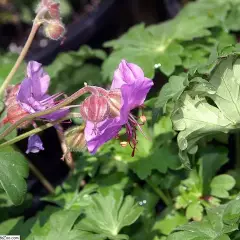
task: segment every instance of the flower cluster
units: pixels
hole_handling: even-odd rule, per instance
[[[29,114],[34,113],[48,109],[56,105],[57,102],[55,100],[60,97],[63,93],[56,94],[52,96],[47,93],[49,86],[50,82],[50,78],[48,74],[44,71],[41,64],[35,61],[29,61],[27,68],[26,78],[18,85],[11,87],[7,90],[5,103],[7,107],[7,115],[3,122],[4,123],[15,123],[23,117]],[[31,152],[35,153],[39,151],[44,149],[41,141],[39,137],[35,135],[28,138],[28,146],[27,153]],[[46,121],[54,121],[64,117],[68,114],[69,110],[63,109],[65,110],[59,110],[47,115],[41,116],[40,119]],[[31,124],[36,125],[35,122],[25,122],[18,127],[25,128]]]
[[[142,69],[136,65],[122,60],[117,70],[115,71],[112,84],[110,89],[106,90],[102,88],[93,86],[84,86],[83,93],[89,90],[92,94],[84,100],[80,106],[80,112],[82,117],[85,122],[84,138],[77,137],[78,141],[71,140],[75,145],[80,141],[82,145],[86,145],[90,153],[94,154],[99,147],[111,139],[116,138],[124,125],[126,131],[127,141],[120,144],[123,146],[130,145],[133,150],[133,156],[137,143],[137,129],[141,130],[140,124],[131,112],[134,108],[143,107],[144,102],[147,94],[153,85],[152,81],[144,76]],[[10,88],[7,93],[6,104],[8,108],[7,115],[5,122],[13,123],[27,115],[50,109],[56,105],[59,101],[55,101],[63,94],[59,93],[52,95],[47,94],[50,82],[50,77],[43,69],[41,64],[34,61],[29,61],[27,68],[26,78],[20,84]],[[67,116],[69,112],[68,107],[61,109],[46,115],[43,115],[35,120],[40,120],[52,122]],[[41,139],[36,135],[29,136],[27,153],[31,152],[34,153],[44,149]],[[22,128],[31,125],[36,126],[36,122],[27,122],[19,126]],[[144,122],[145,116],[140,119]],[[13,115],[11,110],[15,110]]]
[[[133,155],[137,144],[136,129],[141,127],[140,126],[135,118],[131,113],[131,110],[143,106],[143,104],[147,94],[153,85],[152,81],[144,76],[142,69],[138,66],[129,62],[122,60],[117,70],[115,71],[113,81],[110,89],[107,94],[102,93],[102,95],[105,95],[108,101],[109,111],[106,118],[102,121],[98,122],[96,127],[96,123],[90,120],[87,121],[85,131],[85,137],[87,144],[88,149],[90,153],[95,153],[100,146],[111,139],[117,137],[119,132],[124,125],[126,128],[127,139],[130,145],[133,149]],[[92,110],[90,106],[88,111]]]

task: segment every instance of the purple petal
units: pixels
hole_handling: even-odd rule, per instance
[[[123,99],[127,98],[128,103],[129,107],[129,111],[137,107],[138,106],[142,105],[146,98],[146,96],[149,91],[153,85],[153,81],[145,77],[143,72],[141,68],[135,64],[122,60],[120,64],[118,69],[115,72],[113,82],[111,88],[112,89],[116,88],[121,89]]]
[[[35,112],[29,104],[29,99],[32,98],[31,89],[31,80],[29,78],[25,78],[22,82],[20,86],[19,91],[17,95],[17,99],[22,106],[25,110],[31,113]]]
[[[37,111],[45,110],[45,107],[42,106],[40,102],[35,99],[31,91],[32,90],[31,79],[27,78],[25,78],[21,83],[19,91],[17,95],[17,100],[24,110],[30,113],[34,113]]]
[[[98,134],[97,135],[93,132],[94,126],[94,124],[88,121],[87,122],[85,129],[85,138],[87,142],[87,146],[90,153],[95,154],[98,148],[105,143],[115,137],[116,137],[122,126],[120,123],[120,125],[113,120],[115,119],[109,119],[97,125]]]
[[[26,153],[27,153],[27,154],[31,152],[32,153],[37,153],[41,150],[44,150],[43,144],[39,136],[37,135],[33,135],[29,137],[28,140],[28,145]]]
[[[129,63],[125,60],[122,60],[120,64],[119,65],[118,69],[114,72],[114,76],[112,84],[111,89],[117,89],[121,88],[122,85],[126,84],[130,84],[140,80],[140,81],[144,80],[144,74],[141,68],[135,64]]]
[[[52,96],[48,95],[47,92],[49,86],[50,78],[44,71],[40,63],[34,61],[30,61],[27,68],[27,78],[24,79],[20,86],[19,91],[17,95],[17,100],[24,110],[30,113],[33,113],[45,110],[54,106],[55,104],[54,100],[59,94]],[[53,121],[63,117],[67,115],[69,111],[67,110],[59,110],[55,112],[41,117],[51,121]]]
[[[143,81],[135,81],[133,84],[129,85],[124,85],[121,87],[122,97],[126,102],[126,98],[128,102],[129,111],[130,111],[135,108],[140,106],[143,105],[144,102],[149,91],[153,85],[153,81],[150,80],[146,78],[145,77]]]
[[[27,72],[28,78],[30,78],[31,79],[32,93],[37,100],[39,100],[41,99],[43,95],[45,95],[49,87],[50,82],[50,78],[48,74],[45,72],[44,71],[41,64],[35,61],[30,61],[28,64],[27,68]]]

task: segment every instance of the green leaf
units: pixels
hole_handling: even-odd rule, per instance
[[[236,183],[235,179],[231,176],[226,174],[223,174],[215,177],[214,177],[212,181],[210,186],[211,188],[211,194],[214,196],[222,198],[228,198],[229,196],[228,190],[229,191],[233,188]]]
[[[118,234],[123,227],[130,225],[136,221],[144,209],[134,202],[133,196],[127,196],[124,200],[123,192],[120,190],[114,190],[114,189],[105,193],[94,194],[90,200],[90,204],[85,210],[86,216],[74,227],[84,231],[97,233],[105,236],[112,239],[119,239],[120,237]]]
[[[175,211],[171,211],[173,212],[169,212],[165,217],[161,219],[156,221],[154,225],[153,230],[157,230],[161,233],[165,235],[169,235],[175,228],[179,226],[187,223],[187,221],[186,217]]]
[[[232,9],[230,13],[227,17],[225,24],[226,28],[233,31],[239,31],[240,29],[239,25],[236,23],[239,21],[240,17],[240,6],[238,1],[234,2],[233,0],[232,3]]]
[[[222,235],[216,238],[216,240],[231,240],[229,236],[225,234],[223,235]]]
[[[180,156],[184,165],[188,167],[190,166],[189,160],[186,154],[186,151],[189,151],[194,148],[197,141],[203,137],[217,132],[226,132],[231,122],[227,119],[226,119],[219,109],[209,104],[208,103],[205,98],[199,98],[198,96],[194,99],[187,94],[184,94],[181,98],[181,106],[176,108],[172,116],[173,125],[175,130],[180,131],[177,138],[178,144],[180,151]]]
[[[229,202],[224,210],[223,215],[223,219],[224,223],[229,224],[227,225],[232,225],[239,222],[240,218],[240,199],[236,199],[238,200],[234,200],[230,202]]]
[[[54,195],[50,195],[46,197],[42,198],[43,200],[54,203],[66,209],[71,210],[77,210],[81,207],[88,205],[89,198],[91,193],[95,192],[98,186],[95,184],[87,184],[79,193],[78,189],[75,191],[63,189],[62,187],[57,187]]]
[[[196,170],[192,170],[190,173],[189,178],[186,179],[182,181],[178,189],[179,189],[180,194],[177,196],[175,206],[178,209],[182,208],[186,208],[186,215],[187,219],[192,219],[196,221],[200,221],[202,219],[203,215],[203,208],[201,199],[202,195],[202,183],[200,178]]]
[[[229,128],[231,121],[225,117],[223,113],[217,108],[209,104],[205,98],[201,98],[197,96],[194,99],[190,96],[188,94],[184,94],[181,98],[181,103],[180,107],[177,107],[173,114],[172,119],[174,128],[180,132],[177,139],[180,151],[184,151],[185,150],[190,149],[195,146],[195,143],[201,138],[210,134],[218,132],[226,132]]]
[[[42,240],[40,239],[49,240],[67,240],[80,239],[84,234],[83,232],[78,230],[72,229],[74,224],[76,220],[79,216],[80,215],[80,211],[76,211],[64,210],[63,211],[59,211],[51,215],[47,222],[46,222],[42,228],[35,229],[33,233],[30,237],[35,240]],[[89,238],[92,234],[88,234],[90,235]]]
[[[179,55],[183,50],[182,46],[178,43],[172,41],[171,32],[168,32],[167,29],[170,27],[168,22],[158,27],[162,28],[156,30],[154,26],[146,29],[142,23],[133,27],[125,34],[117,40],[115,40],[105,43],[105,47],[113,47],[115,50],[103,64],[103,74],[104,78],[111,77],[118,64],[120,63],[121,59],[126,59],[127,61],[135,63],[142,67],[147,77],[151,78],[154,76],[155,68],[160,68],[163,73],[170,75],[174,71],[176,66],[181,64],[181,59]],[[172,23],[171,26],[175,26]],[[162,29],[167,31],[162,31]]]
[[[2,235],[6,235],[10,233],[13,228],[20,222],[24,223],[23,222],[23,218],[21,217],[16,218],[10,219],[4,222],[1,222],[0,228],[0,232]]]
[[[230,131],[238,129],[240,120],[239,98],[238,93],[240,86],[239,80],[240,70],[240,59],[235,56],[236,46],[231,54],[227,56],[220,56],[217,65],[214,69],[209,77],[209,81],[198,77],[190,80],[191,86],[187,91],[185,91],[176,103],[172,118],[174,128],[180,132],[178,136],[178,143],[180,150],[180,155],[183,161],[186,165],[189,164],[187,156],[187,152],[196,146],[196,142],[203,137],[215,133],[222,132],[227,133]]]
[[[240,219],[240,214],[239,210],[240,210],[239,206],[240,200],[232,200],[228,204],[217,207],[212,208],[207,210],[207,216],[200,222],[191,222],[187,224],[181,226],[176,229],[176,231],[168,236],[167,240],[189,239],[190,240],[203,240],[230,239],[228,235],[238,229],[238,222]]]
[[[155,104],[155,108],[164,108],[164,112],[166,107],[167,102],[171,99],[174,101],[178,99],[184,90],[187,86],[187,79],[181,76],[171,76],[168,83],[165,84],[162,88],[160,92],[157,100]]]
[[[170,169],[177,169],[180,165],[179,157],[178,157],[176,145],[170,143],[174,135],[171,122],[169,117],[162,117],[159,122],[154,124],[153,129],[152,139],[147,138],[143,134],[139,133],[138,138],[137,136],[138,142],[137,149],[136,149],[134,157],[135,158],[131,157],[132,149],[130,146],[123,148],[117,144],[114,146],[116,151],[115,158],[123,162],[127,163],[129,167],[137,174],[139,178],[144,179],[151,175],[152,171],[156,170],[162,173],[166,173]],[[147,133],[147,127],[145,126],[142,128],[146,135]]]
[[[133,170],[141,179],[146,179],[149,175],[150,177],[152,170],[157,170],[162,173],[166,173],[168,169],[175,169],[179,167],[179,160],[178,156],[175,151],[172,150],[171,147],[163,146],[163,147],[156,149],[149,149],[149,154],[148,156],[144,158],[144,157],[139,158],[139,160],[131,163],[130,165]],[[150,151],[152,152],[150,155]],[[160,155],[160,160],[159,158]]]
[[[11,200],[15,205],[18,205],[22,203],[25,197],[25,195],[27,190],[27,186],[24,178],[27,178],[28,174],[28,164],[24,156],[20,153],[11,149],[10,151],[6,148],[1,150],[0,155],[0,179],[1,187],[4,189]]]
[[[202,219],[203,213],[203,208],[200,202],[200,201],[198,202],[190,203],[187,208],[186,211],[186,215],[187,219],[192,219],[196,221],[200,221]]]
[[[217,150],[215,146],[210,146],[206,148],[205,148],[201,154],[198,162],[200,166],[199,169],[199,174],[201,177],[203,189],[203,195],[208,195],[210,192],[210,184],[212,179],[216,174],[221,167],[228,162],[228,150],[225,148],[221,147],[217,147]]]

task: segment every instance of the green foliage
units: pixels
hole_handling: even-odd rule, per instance
[[[214,196],[221,198],[228,198],[229,196],[229,195],[228,191],[232,189],[234,186],[236,182],[234,178],[232,176],[225,174],[221,174],[223,175],[219,175],[213,178],[211,184],[211,194]]]
[[[24,156],[20,153],[9,147],[9,148],[2,149],[0,153],[0,182],[1,186],[7,194],[13,203],[17,205],[22,203],[25,197],[25,196],[27,189],[25,179],[28,175],[28,164]]]
[[[107,84],[122,58],[141,66],[146,76],[152,78],[158,70],[170,77],[157,96],[158,84],[154,85],[149,99],[144,103],[144,114],[149,122],[142,127],[144,134],[138,131],[137,139],[138,143],[133,156],[131,146],[122,147],[119,142],[128,140],[123,130],[118,138],[110,141],[94,155],[89,154],[83,147],[75,146],[73,156],[75,167],[60,186],[56,186],[55,194],[50,194],[40,199],[47,206],[32,217],[22,217],[34,201],[29,194],[25,196],[26,188],[25,178],[28,174],[28,165],[23,155],[10,147],[0,150],[0,182],[2,188],[0,192],[0,234],[21,235],[21,239],[32,240],[73,240],[77,239],[98,240],[182,240],[239,240],[240,206],[239,197],[240,183],[238,163],[232,163],[240,156],[235,156],[231,141],[229,151],[226,147],[228,143],[228,134],[239,131],[240,117],[239,99],[240,81],[240,45],[236,44],[236,36],[232,31],[240,31],[240,0],[200,0],[190,1],[174,19],[159,24],[147,26],[141,24],[134,26],[126,33],[118,39],[106,42],[105,46],[113,49],[108,58],[103,50],[82,46],[79,50],[60,54],[53,63],[45,67],[51,78],[51,93],[63,92],[69,95],[77,91],[86,83],[99,86]],[[16,59],[16,55],[4,54],[1,58],[0,83],[4,80]],[[25,66],[23,64],[12,82],[17,83],[24,79]],[[60,4],[65,6],[65,17],[69,16],[70,9],[67,0]],[[18,134],[16,130],[3,140],[10,140]],[[2,119],[6,114],[2,103],[0,107]],[[82,124],[82,119],[72,119],[75,124]],[[24,6],[33,4],[27,0]],[[25,21],[32,13],[27,12]],[[4,131],[8,125],[1,128],[0,132]],[[238,153],[239,141],[235,145]],[[180,158],[186,167],[181,166]],[[103,62],[102,68],[98,65]]]
[[[182,239],[191,240],[195,239],[204,240],[210,240],[230,239],[229,234],[237,230],[238,230],[238,225],[240,218],[240,214],[239,210],[240,204],[240,199],[234,200],[229,202],[228,204],[222,205],[218,207],[207,210],[207,216],[200,222],[192,222],[177,228],[177,232],[173,233],[169,235],[168,240]]]
[[[75,222],[78,217],[79,217],[80,213],[79,211],[67,210],[62,210],[64,211],[59,211],[50,216],[49,220],[45,223],[43,227],[38,229],[33,232],[32,236],[30,235],[29,239],[37,240],[44,239],[52,240],[56,239],[63,240],[72,240],[81,237],[82,233],[76,230],[72,229]]]
[[[187,220],[185,216],[178,212],[173,210],[169,210],[168,208],[168,210],[164,217],[161,216],[160,219],[158,219],[154,225],[153,229],[156,230],[165,235],[169,235],[175,228],[179,226],[187,223]]]
[[[216,0],[212,1],[203,0],[188,4],[174,19],[163,23],[146,27],[142,24],[133,27],[126,33],[118,39],[107,42],[104,46],[113,48],[114,51],[111,54],[105,61],[103,65],[103,74],[104,78],[111,78],[114,70],[123,58],[130,62],[134,62],[143,68],[147,77],[153,78],[156,69],[160,69],[164,74],[169,75],[173,74],[177,66],[181,66],[186,69],[201,64],[206,63],[212,47],[217,43],[226,44],[231,44],[236,42],[235,38],[228,33],[231,30],[239,30],[239,26],[233,17],[239,12],[239,2],[225,1],[220,1]]]
[[[239,117],[238,108],[239,102],[238,95],[239,85],[238,81],[239,67],[239,59],[233,55],[226,58],[218,57],[211,61],[207,68],[208,70],[210,66],[216,65],[209,77],[205,75],[199,76],[199,69],[192,75],[188,74],[188,86],[185,87],[185,90],[181,89],[184,92],[179,96],[172,95],[172,100],[175,101],[175,108],[172,115],[173,126],[175,130],[179,131],[178,138],[178,143],[180,151],[180,155],[185,165],[189,165],[189,161],[186,153],[196,151],[196,142],[203,137],[220,132],[227,133],[238,128]]]
[[[80,89],[86,81],[90,86],[91,85],[98,83],[98,85],[101,80],[100,69],[98,66],[91,64],[85,62],[90,59],[96,59],[105,60],[106,56],[105,52],[101,50],[94,50],[89,47],[84,45],[77,51],[73,51],[65,53],[61,53],[54,61],[51,65],[45,68],[51,78],[51,92],[57,92],[62,91],[69,94],[74,92]],[[71,79],[71,83],[69,86],[69,79]]]
[[[179,194],[176,198],[175,205],[176,209],[186,209],[186,219],[192,219],[199,222],[202,218],[204,213],[204,209],[208,209],[210,207],[214,207],[220,205],[221,200],[217,198],[230,199],[229,191],[233,188],[235,184],[235,180],[232,176],[225,174],[220,175],[216,175],[218,171],[222,166],[228,162],[227,154],[227,150],[224,148],[219,148],[215,149],[210,146],[202,152],[199,157],[198,163],[198,167],[190,172],[188,178],[182,181],[178,188]]]
[[[134,198],[132,196],[128,196],[124,199],[123,191],[119,190],[113,190],[109,191],[104,191],[93,196],[89,199],[90,203],[85,210],[85,217],[76,225],[76,229],[79,229],[84,231],[97,233],[100,234],[105,238],[114,239],[129,239],[126,235],[119,234],[120,230],[124,227],[130,225],[136,221],[139,217],[143,210],[143,208],[134,202]]]
[[[155,123],[152,129],[152,133],[151,138],[140,133],[138,135],[138,140],[139,142],[133,159],[131,155],[132,150],[130,146],[123,148],[119,145],[115,144],[111,146],[115,147],[114,158],[118,160],[128,164],[129,168],[130,168],[137,174],[140,179],[145,179],[151,175],[152,171],[156,170],[162,173],[166,173],[170,169],[176,169],[181,166],[178,158],[176,146],[171,143],[171,139],[174,137],[174,133],[172,130],[172,125],[169,117],[162,117],[158,123]],[[143,130],[147,135],[147,128],[143,126]]]

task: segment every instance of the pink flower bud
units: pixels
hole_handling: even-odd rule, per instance
[[[36,12],[42,11],[40,10],[44,8],[47,9],[47,12],[51,19],[55,19],[60,20],[60,5],[59,3],[52,0],[42,0],[38,7],[37,8]]]
[[[49,1],[48,8],[49,13],[52,18],[56,19],[60,19],[60,11],[59,7],[60,9],[60,4],[58,3],[53,2]]]
[[[109,108],[108,101],[106,98],[106,97],[98,95],[90,95],[89,97],[84,100],[80,107],[80,112],[84,120],[96,123],[100,122],[106,119],[109,115]]]
[[[65,28],[61,21],[55,20],[49,20],[51,21],[47,21],[44,25],[44,30],[46,37],[47,37],[53,40],[58,40],[64,36],[65,32]]]
[[[108,97],[109,103],[108,101],[110,111],[109,113],[109,117],[113,117],[112,118],[116,117],[120,115],[121,104],[122,100],[121,91],[117,89],[113,89],[115,90],[110,90],[107,97]]]

